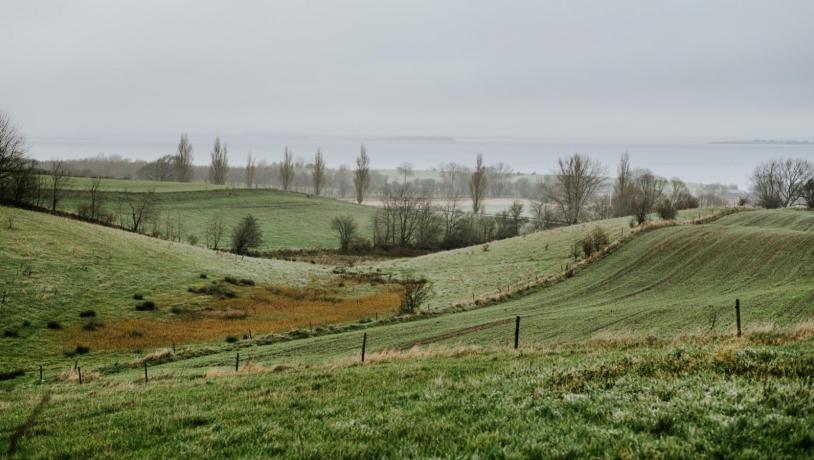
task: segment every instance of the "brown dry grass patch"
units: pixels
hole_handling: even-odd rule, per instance
[[[333,283],[324,285],[313,285],[301,288],[283,287],[270,285],[235,288],[239,295],[232,299],[218,299],[213,297],[181,314],[171,316],[163,315],[159,318],[129,319],[106,322],[106,327],[93,331],[84,330],[79,327],[65,329],[69,347],[79,343],[90,346],[91,350],[125,349],[130,350],[140,350],[185,343],[223,341],[227,336],[242,337],[251,331],[252,335],[275,333],[321,326],[334,323],[344,323],[377,316],[385,317],[395,314],[400,303],[401,286],[396,284],[385,284],[373,286],[352,283],[343,285]]]

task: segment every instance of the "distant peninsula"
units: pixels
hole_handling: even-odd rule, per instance
[[[761,139],[754,140],[737,140],[717,141],[709,142],[709,144],[741,144],[764,145],[814,145],[814,142],[806,140],[783,140]]]
[[[392,136],[390,137],[385,137],[381,138],[382,140],[397,141],[428,141],[455,142],[455,138],[442,136]]]

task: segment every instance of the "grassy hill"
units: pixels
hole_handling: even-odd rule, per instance
[[[255,292],[270,287],[295,287],[330,278],[327,268],[309,264],[240,257],[81,222],[40,213],[0,207],[0,307],[0,353],[3,357],[2,372],[22,362],[45,364],[65,361],[61,354],[83,338],[94,343],[91,354],[82,357],[97,360],[113,359],[132,353],[131,347],[99,353],[95,344],[105,345],[102,338],[124,334],[142,334],[127,342],[152,347],[158,346],[148,340],[152,333],[165,338],[162,347],[174,340],[183,344],[197,325],[206,324],[216,330],[197,338],[221,343],[226,334],[243,333],[254,326],[256,333],[288,329],[312,322],[343,319],[325,312],[314,318],[300,318],[293,313],[254,311],[248,321],[229,321],[228,312],[243,311],[248,307],[236,303],[251,298],[259,305],[272,296],[274,305],[298,306],[290,299],[283,299],[268,292]],[[213,283],[239,294],[235,299],[218,299],[214,296],[188,292],[189,287],[200,288]],[[158,334],[161,325],[168,328],[176,324],[185,328],[175,337]],[[371,289],[348,286],[343,296],[370,295]],[[227,277],[237,280],[250,279],[258,286],[236,286],[222,281]],[[136,311],[135,305],[150,300],[158,307],[153,311]],[[355,319],[364,314],[350,308],[347,313]],[[94,316],[80,317],[81,312],[94,311]],[[144,299],[135,299],[137,293]]]
[[[565,281],[479,309],[381,325],[374,320],[366,331],[368,364],[358,365],[362,330],[262,345],[246,339],[201,356],[169,361],[150,365],[151,382],[143,384],[142,369],[102,362],[105,356],[80,356],[86,382],[80,387],[67,359],[48,368],[48,385],[37,386],[30,372],[0,396],[0,416],[0,448],[10,444],[14,432],[34,410],[46,390],[54,395],[37,416],[52,421],[21,442],[21,454],[89,456],[131,451],[133,456],[207,455],[303,457],[328,454],[335,457],[386,456],[453,456],[479,452],[487,456],[749,456],[754,455],[801,456],[814,446],[814,395],[803,379],[813,377],[814,233],[805,226],[809,215],[792,211],[755,211],[728,216],[708,224],[665,227],[639,234]],[[35,274],[72,265],[71,253],[91,262],[93,249],[113,241],[125,247],[112,233],[76,252],[58,244],[63,233],[78,243],[104,230],[65,220],[67,228],[54,230],[53,242],[17,250],[25,235],[1,233],[2,254],[20,253],[2,264],[10,270],[22,259],[42,262]],[[202,268],[184,269],[187,265],[210,260],[209,270],[261,277],[268,263],[292,284],[312,271],[313,266],[252,260],[248,269],[235,258],[225,269],[198,249],[168,256],[159,241],[118,233],[139,242],[145,255],[137,263],[173,263],[182,287],[190,283]],[[485,252],[522,261],[522,238]],[[745,338],[734,339],[734,298],[741,299]],[[40,349],[32,344],[8,346],[5,338],[3,353],[26,363],[16,347],[22,345],[29,356]],[[521,351],[512,351],[515,315],[521,316]],[[33,226],[50,216],[14,211]],[[36,285],[66,283],[63,274],[41,279]],[[101,261],[94,278],[83,279],[83,285],[95,288],[103,268]],[[116,260],[140,256],[105,247]],[[447,254],[467,267],[465,252]],[[573,229],[563,229],[562,241],[571,241]],[[243,364],[239,372],[233,370],[237,351]],[[542,234],[537,248],[554,237]],[[39,309],[33,303],[20,312]]]
[[[264,249],[319,248],[338,248],[338,240],[329,223],[336,216],[348,214],[353,215],[359,224],[362,235],[368,236],[370,220],[375,209],[337,200],[310,196],[305,194],[268,189],[222,189],[220,190],[173,192],[168,191],[157,194],[155,207],[158,211],[160,223],[169,220],[176,222],[180,220],[185,242],[189,235],[195,235],[201,245],[205,242],[207,224],[218,216],[222,218],[227,228],[227,244],[231,229],[246,215],[251,214],[259,220],[264,236]],[[107,212],[126,216],[129,211],[122,193],[113,192],[105,194]],[[86,201],[84,192],[78,191],[66,197],[60,207],[63,211],[75,213],[81,203]]]
[[[487,245],[475,246],[408,259],[399,259],[382,262],[360,268],[364,270],[382,271],[406,277],[428,278],[434,284],[434,293],[431,303],[438,307],[456,303],[470,302],[474,299],[516,290],[540,278],[562,273],[567,265],[574,263],[572,245],[599,226],[609,234],[611,240],[617,240],[630,233],[629,218],[615,218],[548,230],[514,238],[492,242]],[[687,221],[711,215],[719,211],[715,209],[697,209],[680,212],[679,219]]]

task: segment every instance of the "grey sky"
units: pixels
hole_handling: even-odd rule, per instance
[[[327,1],[93,1],[1,0],[0,15],[2,69],[0,73],[0,109],[7,111],[29,136],[116,135],[152,132],[303,133],[338,135],[409,135],[655,138],[659,137],[814,138],[814,0],[735,1],[497,1],[493,0]]]

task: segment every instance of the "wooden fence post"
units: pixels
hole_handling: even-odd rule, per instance
[[[39,367],[40,383],[42,383],[44,382],[43,375],[43,368],[41,364]]]
[[[143,364],[144,364],[144,377],[145,383],[148,383],[148,374],[147,365],[147,361],[145,360]]]
[[[520,323],[520,316],[516,316],[516,325],[515,329],[514,346],[515,349],[518,349],[519,345],[519,341]]]
[[[79,379],[79,384],[80,384],[84,383],[82,381],[81,367],[79,367],[77,366],[78,377]]]
[[[365,360],[366,342],[366,331],[363,335],[362,347],[361,354],[361,361],[363,364]]]
[[[740,303],[739,299],[736,299],[736,306],[735,304],[736,312],[737,337],[741,337],[742,333],[741,326]]]
[[[173,353],[176,353],[176,348],[175,343],[173,340],[172,345]]]
[[[239,351],[236,355],[235,366],[235,372],[238,372],[239,368]]]

